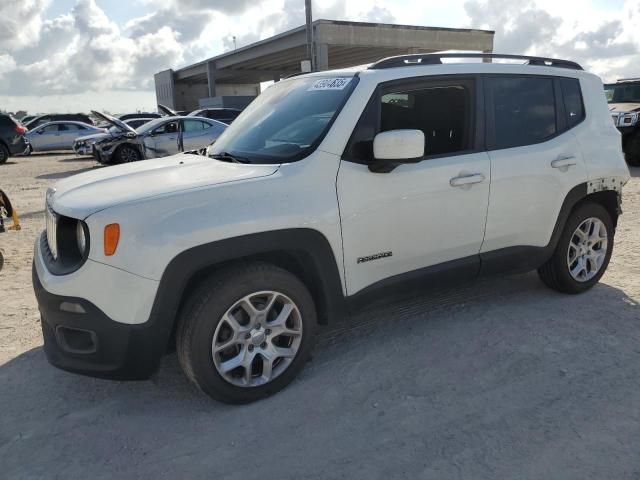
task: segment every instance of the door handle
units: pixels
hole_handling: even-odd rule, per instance
[[[472,174],[455,177],[450,180],[450,185],[453,187],[462,187],[468,185],[479,183],[483,182],[485,179],[485,175],[478,173],[476,174]]]
[[[576,165],[576,158],[573,156],[566,156],[564,157],[560,157],[550,163],[552,168],[565,169],[562,171],[567,171],[568,167]]]

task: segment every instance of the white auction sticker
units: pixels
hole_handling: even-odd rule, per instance
[[[322,79],[315,81],[312,85],[308,90],[341,90],[345,88],[350,82],[351,78],[347,77],[339,77],[337,78],[328,78]]]

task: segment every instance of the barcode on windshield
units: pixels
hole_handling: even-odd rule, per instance
[[[337,78],[328,78],[322,79],[315,81],[312,85],[308,90],[341,90],[345,88],[350,82],[351,78],[345,77],[339,77]]]

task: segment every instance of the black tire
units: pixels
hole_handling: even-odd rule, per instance
[[[176,342],[178,358],[185,374],[198,388],[211,397],[224,403],[239,404],[256,401],[279,391],[292,381],[310,358],[314,346],[317,323],[316,309],[311,295],[303,283],[294,275],[276,266],[265,263],[252,263],[239,265],[214,274],[202,283],[191,296],[182,310],[179,319]],[[213,336],[224,314],[239,300],[247,295],[267,290],[273,290],[285,295],[294,302],[299,311],[302,324],[302,336],[297,353],[286,369],[269,382],[258,386],[244,387],[235,385],[226,380],[218,371],[214,363],[212,351]]]
[[[625,143],[624,148],[625,154],[625,158],[628,164],[632,166],[640,166],[640,130],[634,133]]]
[[[9,198],[8,197],[1,189],[0,192],[0,200],[6,212],[6,216],[8,217],[12,217],[13,215],[13,208]]]
[[[562,293],[573,294],[581,293],[593,287],[600,279],[605,272],[610,260],[613,248],[615,230],[612,218],[607,210],[601,205],[589,202],[579,205],[570,215],[566,223],[553,255],[538,271],[541,280],[549,287]],[[600,220],[605,225],[607,236],[607,247],[603,263],[594,277],[586,281],[579,281],[573,278],[570,273],[567,258],[567,254],[571,240],[577,228],[587,219],[594,217]]]
[[[9,156],[9,152],[8,148],[4,145],[0,143],[0,164],[3,164],[8,160]]]
[[[117,154],[118,163],[129,163],[141,160],[141,156],[139,150],[135,147],[129,144],[125,144],[118,147]]]

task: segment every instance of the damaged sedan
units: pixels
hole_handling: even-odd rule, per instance
[[[136,130],[122,121],[110,115],[94,111],[93,114],[117,127],[120,133],[98,141],[94,143],[96,159],[102,164],[127,163],[145,159],[159,158],[183,152],[203,150],[217,139],[227,127],[224,123],[207,118],[178,116],[164,117],[150,121]]]

